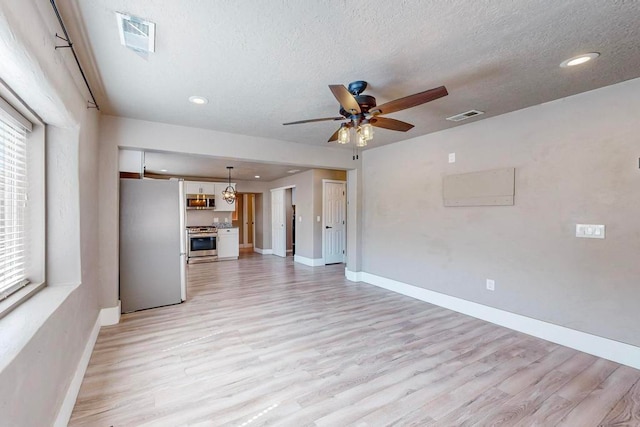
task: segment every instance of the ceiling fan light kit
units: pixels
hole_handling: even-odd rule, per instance
[[[349,143],[350,139],[350,135],[349,128],[346,124],[342,123],[338,131],[337,143],[341,144],[345,144]]]
[[[236,191],[231,184],[231,179],[230,174],[233,167],[229,166],[227,166],[228,172],[228,185],[222,193],[223,200],[225,200],[228,204],[232,204],[235,202],[236,198]]]
[[[357,147],[361,148],[366,146],[368,141],[366,140],[362,134],[359,134],[358,137],[356,144]]]
[[[394,100],[378,106],[373,96],[362,94],[368,83],[364,81],[356,81],[349,84],[347,89],[344,85],[329,85],[330,90],[339,103],[341,117],[331,117],[284,123],[284,125],[300,124],[313,122],[345,120],[329,139],[328,142],[336,142],[340,144],[348,144],[350,140],[350,129],[355,129],[356,138],[355,147],[365,147],[369,141],[373,140],[374,132],[373,127],[385,128],[390,130],[406,132],[415,126],[395,119],[381,117],[384,115],[410,108],[426,103],[448,95],[446,88],[442,86]],[[354,159],[358,158],[354,154]]]
[[[362,138],[366,141],[369,141],[373,139],[374,132],[373,127],[368,119],[364,119],[363,121],[362,119],[361,125],[358,130],[358,132]]]

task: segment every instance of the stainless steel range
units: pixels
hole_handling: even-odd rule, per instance
[[[188,263],[199,262],[209,262],[217,260],[217,237],[218,235],[216,227],[204,226],[206,227],[187,227],[187,233]]]

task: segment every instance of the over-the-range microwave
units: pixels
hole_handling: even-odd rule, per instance
[[[186,210],[196,210],[215,209],[215,200],[214,195],[206,194],[186,194]]]

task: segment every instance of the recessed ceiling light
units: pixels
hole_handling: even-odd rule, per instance
[[[288,173],[296,173],[301,171],[297,169],[291,169],[293,170],[289,170]]]
[[[200,96],[193,96],[189,97],[189,99],[190,102],[198,105],[203,105],[208,103],[208,99],[205,98]]]
[[[163,172],[167,172],[169,170],[165,169],[162,169],[159,171]]]
[[[260,178],[260,175],[255,175],[255,178],[258,178],[256,179]]]
[[[559,66],[565,68],[570,67],[586,63],[587,62],[600,56],[600,54],[596,52],[591,52],[593,53],[582,54],[568,59],[564,61]]]

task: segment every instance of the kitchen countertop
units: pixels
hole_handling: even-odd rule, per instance
[[[231,223],[225,222],[220,222],[218,223],[214,223],[211,225],[219,229],[237,228],[239,227],[234,227]]]

